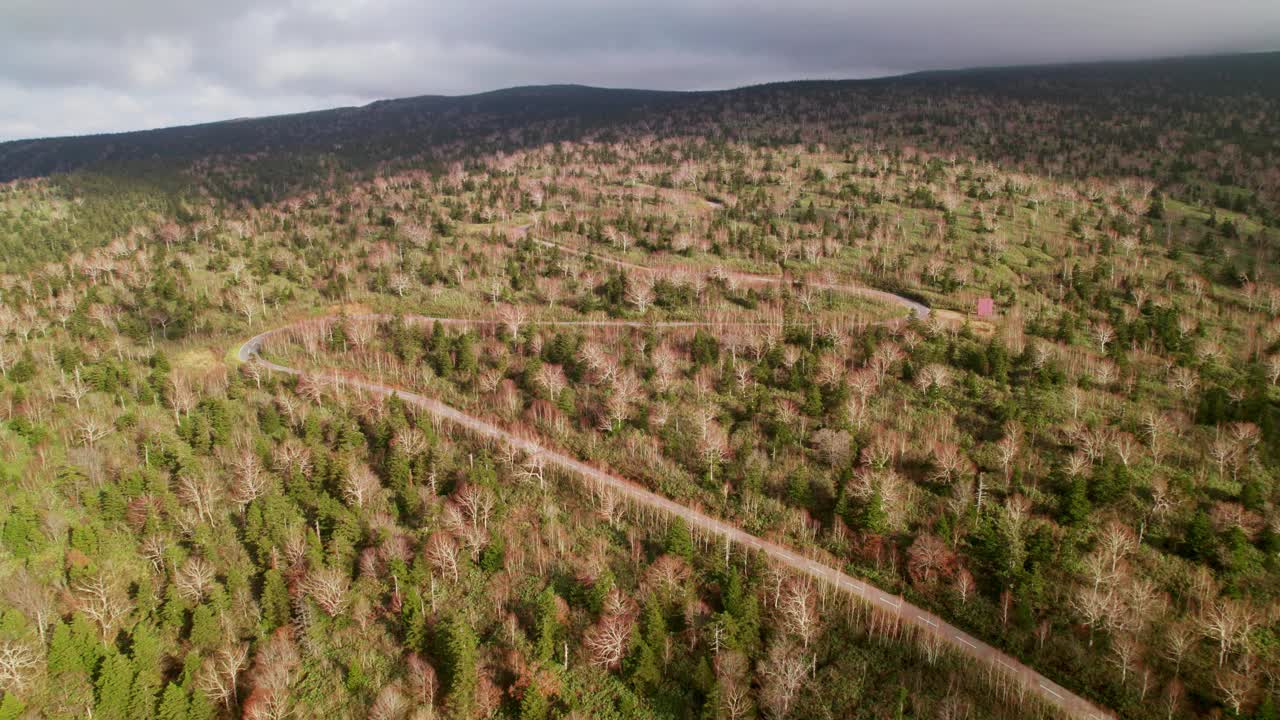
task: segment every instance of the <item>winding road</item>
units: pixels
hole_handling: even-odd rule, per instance
[[[780,544],[753,535],[732,524],[666,498],[620,476],[588,464],[531,439],[520,437],[482,418],[467,413],[431,397],[342,373],[333,373],[345,386],[382,396],[397,395],[401,400],[477,435],[516,448],[549,464],[602,486],[635,503],[682,518],[691,527],[722,538],[735,545],[762,553],[772,560],[863,601],[920,632],[922,637],[933,636],[950,648],[1009,678],[1021,692],[1030,692],[1066,716],[1086,720],[1103,720],[1115,717],[1045,677],[1005,653],[950,624],[938,616],[833,567]],[[256,362],[273,371],[301,376],[301,370],[268,361],[259,355],[265,341],[296,326],[288,325],[256,335],[240,346],[236,357],[243,362]],[[886,292],[862,287],[815,282],[814,286],[888,301],[924,318],[930,310],[918,302]],[[686,327],[734,325],[729,323],[602,321],[533,322],[539,325],[571,325],[633,327]],[[632,269],[652,269],[542,241],[536,242]],[[789,282],[784,278],[733,272],[735,278],[745,282]],[[501,321],[438,318],[440,322],[448,324],[497,324]],[[435,322],[437,318],[410,316],[414,321]],[[390,315],[356,316],[383,319]]]

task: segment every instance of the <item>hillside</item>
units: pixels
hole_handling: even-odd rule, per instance
[[[640,124],[665,134],[735,112],[766,116],[784,125],[790,120],[813,119],[817,104],[838,116],[819,118],[819,125],[875,118],[878,131],[911,136],[915,142],[941,150],[923,129],[938,124],[959,131],[946,138],[952,150],[999,154],[1003,158],[1018,149],[1051,161],[1049,154],[1071,154],[1070,145],[1103,142],[1133,149],[1144,140],[1156,140],[1141,128],[1165,128],[1188,134],[1164,165],[1153,169],[1164,180],[1175,179],[1185,163],[1197,164],[1191,156],[1217,144],[1232,144],[1248,158],[1275,158],[1279,134],[1274,109],[1280,95],[1280,53],[1135,62],[1001,68],[932,72],[875,80],[787,82],[724,91],[684,93],[563,86],[514,88],[460,97],[428,96],[375,102],[366,106],[108,135],[0,142],[0,182],[85,169],[112,171],[142,163],[184,166],[199,160],[256,156],[333,155],[351,170],[413,157],[437,157],[460,144],[475,152],[530,146],[557,139],[576,139],[620,125]],[[1025,124],[1022,115],[1053,114],[1054,144],[1036,148],[1035,123]],[[1092,160],[1070,169],[1083,174],[1115,170]],[[988,131],[1003,125],[1005,136],[992,148]],[[678,126],[664,121],[673,116],[682,118]],[[1219,118],[1232,118],[1221,126],[1212,122]]]
[[[1276,214],[1275,55],[1139,63],[966,71],[857,82],[793,82],[712,93],[655,93],[559,86],[393,101],[357,108],[115,136],[5,145],[31,166],[94,157],[93,167],[0,184],[0,718],[179,719],[316,717],[392,720],[784,720],[828,718],[1275,720],[1280,677],[1280,245]]]

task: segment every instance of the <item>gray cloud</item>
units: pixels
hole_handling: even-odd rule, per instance
[[[861,77],[936,68],[1274,49],[1280,46],[1280,3],[1269,0],[1081,0],[1065,4],[1029,0],[897,0],[893,2],[791,0],[770,5],[736,0],[655,0],[643,5],[602,0],[476,0],[448,3],[413,0],[225,0],[191,3],[168,0],[0,0],[0,139],[112,131],[329,107],[418,94],[475,92],[513,85],[560,82],[671,89],[721,88],[782,79]]]

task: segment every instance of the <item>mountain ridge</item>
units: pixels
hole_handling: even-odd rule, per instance
[[[15,140],[0,143],[0,182],[140,162],[188,164],[204,158],[286,153],[321,154],[340,152],[354,163],[380,162],[452,143],[466,143],[507,130],[546,126],[540,141],[575,138],[586,129],[610,126],[626,120],[663,118],[674,112],[713,114],[743,100],[765,107],[780,100],[783,114],[810,97],[863,100],[915,93],[921,97],[893,98],[909,111],[912,102],[966,92],[1087,106],[1126,92],[1150,96],[1150,102],[1164,102],[1169,93],[1197,100],[1223,93],[1280,97],[1280,52],[1122,61],[937,70],[867,79],[781,81],[721,90],[680,91],[598,87],[568,83],[518,86],[465,95],[425,95],[378,100],[362,105],[114,133]]]

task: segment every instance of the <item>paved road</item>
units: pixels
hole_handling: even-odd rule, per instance
[[[434,398],[335,371],[332,375],[345,386],[382,396],[398,395],[402,400],[484,438],[515,447],[554,466],[601,485],[634,502],[683,518],[693,528],[721,537],[738,546],[762,553],[777,562],[861,599],[922,632],[932,634],[958,652],[1000,671],[1069,717],[1087,720],[1101,720],[1114,717],[1006,654],[903,599],[780,544],[750,534],[735,525],[680,504],[648,490],[620,476],[588,464],[531,439],[519,437],[486,420],[461,411]],[[294,326],[285,326],[256,335],[241,346],[236,356],[243,362],[257,361],[273,371],[300,376],[301,370],[266,361],[259,354],[265,340]],[[608,321],[565,321],[537,324],[639,327],[660,327],[725,326],[733,323],[655,323]],[[447,324],[496,324],[501,321],[410,316],[415,322],[441,322]],[[890,295],[894,302],[924,316],[929,309],[911,300]],[[372,315],[363,317],[386,319],[391,315]],[[849,291],[850,287],[831,285],[833,289]]]

